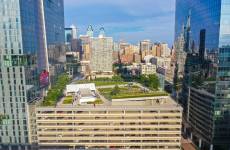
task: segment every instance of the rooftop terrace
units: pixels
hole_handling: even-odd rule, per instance
[[[124,105],[127,106],[133,105],[138,106],[143,105],[147,106],[148,105],[153,105],[161,102],[168,103],[167,101],[161,101],[164,99],[169,99],[169,94],[164,91],[158,90],[155,88],[148,88],[139,83],[135,82],[124,82],[122,78],[118,76],[114,76],[112,79],[106,78],[101,78],[89,81],[90,80],[82,80],[74,81],[70,84],[70,80],[67,75],[63,74],[65,75],[60,75],[56,84],[52,86],[44,100],[37,103],[40,107],[86,107],[84,106],[91,107],[97,105],[97,107],[100,106]]]
[[[169,101],[165,99],[170,99],[168,95],[165,91],[161,91],[157,90],[154,91],[147,88],[138,83],[133,82],[131,83],[124,82],[120,82],[120,84],[111,83],[106,85],[101,83],[100,86],[96,86],[96,88],[92,88],[93,84],[85,83],[87,84],[75,84],[75,82],[68,85],[66,85],[66,89],[62,92],[62,96],[47,105],[45,105],[47,102],[43,102],[41,106],[44,107],[69,107],[84,108],[101,107],[105,107],[109,106],[112,107],[127,106],[131,107],[142,106],[151,106],[162,103],[171,105],[175,105],[177,104],[172,100]],[[90,86],[91,89],[85,89]],[[50,96],[48,102],[51,101]]]
[[[113,87],[103,88],[98,88],[98,90],[105,98],[109,100],[122,99],[132,98],[145,97],[150,97],[163,96],[167,96],[169,95],[165,92],[163,91],[152,91],[136,83],[132,84],[134,85],[117,86],[117,85]]]

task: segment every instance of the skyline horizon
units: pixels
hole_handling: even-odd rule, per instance
[[[170,47],[173,46],[174,41],[175,11],[175,0],[156,1],[146,0],[141,2],[136,0],[132,1],[128,0],[124,1],[120,0],[115,1],[97,0],[93,1],[89,0],[64,0],[65,12],[65,27],[70,27],[73,23],[78,29],[78,35],[84,35],[89,25],[92,25],[94,29],[98,29],[95,33],[96,36],[99,31],[100,26],[105,28],[106,35],[113,37],[116,42],[125,41],[132,44],[136,44],[140,42],[139,41],[147,39],[151,40],[154,43],[160,42],[161,43],[167,43]]]
[[[128,40],[124,39],[119,39],[114,41],[117,43],[121,42],[125,42],[133,45],[138,45],[141,41],[150,40],[152,44],[156,44],[159,43],[163,44],[164,43],[169,45],[169,47],[171,47],[175,44],[173,42],[172,45],[164,41],[154,41],[150,39],[144,38],[142,40],[141,38],[139,42],[138,40],[135,44],[135,42],[131,42],[127,39]],[[98,27],[96,31],[94,30],[94,37],[98,37],[99,36],[100,28],[103,27],[103,26],[99,27]],[[79,32],[77,32],[77,36],[79,38],[81,36],[82,36],[86,35],[87,31],[87,27],[85,30],[85,33],[82,32],[82,34],[78,34]],[[72,28],[70,27],[74,25],[77,29],[77,31],[78,31],[79,28],[74,24],[71,25],[67,27],[64,28]],[[106,33],[106,28],[105,31],[105,35],[108,37],[113,37],[107,34]],[[90,26],[95,27],[92,25],[87,25]],[[92,28],[94,29],[96,28]]]

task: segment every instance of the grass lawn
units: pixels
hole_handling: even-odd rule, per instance
[[[103,104],[103,101],[101,99],[97,99],[93,102],[89,102],[86,104]]]
[[[90,83],[95,83],[96,86],[102,86],[117,85],[126,84],[126,82],[120,81],[95,81],[91,80],[93,81],[85,80],[80,80],[75,83],[79,84]]]
[[[163,96],[167,96],[168,94],[166,92],[162,91],[157,91],[149,92],[143,91],[140,87],[134,86],[130,87],[119,87],[119,91],[118,93],[114,95],[111,93],[113,90],[113,88],[110,88],[98,89],[101,94],[106,98],[110,100],[113,99],[131,98],[142,97],[146,97]]]
[[[66,96],[64,99],[63,104],[72,104],[73,100],[73,97],[71,96]]]

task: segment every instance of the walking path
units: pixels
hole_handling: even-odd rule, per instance
[[[183,150],[196,150],[196,149],[193,144],[191,140],[189,139],[185,139],[183,137],[181,141]]]

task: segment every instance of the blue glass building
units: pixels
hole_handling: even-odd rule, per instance
[[[205,60],[210,61],[212,73],[201,76],[205,79],[209,78],[206,86],[215,90],[212,92],[203,88],[196,87],[191,83],[188,88],[188,98],[182,102],[187,110],[186,119],[191,128],[191,134],[195,143],[204,149],[226,150],[230,150],[230,0],[176,0],[175,37],[175,43],[178,43],[179,38],[182,33],[189,17],[189,24],[190,30],[189,39],[183,38],[184,40],[179,42],[183,48],[186,53],[191,55],[191,53],[201,54],[205,55]],[[209,118],[208,122],[204,122],[205,118]],[[195,65],[192,69],[195,75]],[[212,82],[211,84],[210,78],[213,78]],[[205,53],[200,50],[204,49]],[[187,43],[182,44],[186,40]],[[190,47],[186,47],[189,43]],[[209,87],[212,83],[213,87]],[[205,129],[208,129],[206,133]]]
[[[39,73],[43,70],[48,70],[48,60],[47,43],[60,42],[64,42],[64,25],[63,0],[52,1],[52,12],[48,5],[51,0],[0,0],[0,114],[4,118],[0,123],[0,149],[16,148],[24,149],[29,148],[30,142],[29,116],[29,112],[28,107],[29,103],[37,99],[41,96],[41,90],[39,84]],[[53,5],[60,6],[57,10]],[[59,19],[52,16],[52,15],[59,16]]]
[[[65,39],[64,20],[64,4],[63,0],[43,0],[44,4],[45,17],[46,31],[46,36],[48,45],[53,44],[63,44],[65,43]]]

